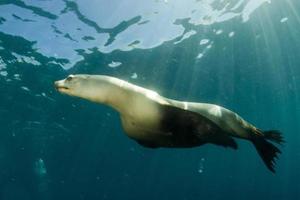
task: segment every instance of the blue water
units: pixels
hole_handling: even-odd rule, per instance
[[[97,0],[90,1],[80,0],[0,0],[0,200],[47,200],[58,199],[89,200],[94,199],[165,200],[228,199],[233,200],[247,199],[300,200],[300,124],[300,4],[298,0],[147,0]],[[208,144],[200,147],[189,149],[146,149],[127,137],[122,130],[118,113],[106,106],[59,94],[53,87],[53,82],[72,73],[106,74],[117,77],[154,90],[167,97],[181,100],[216,103],[233,110],[261,129],[279,129],[283,134],[286,141],[276,165],[276,174],[272,174],[264,165],[250,142],[238,140],[239,147],[237,151]]]

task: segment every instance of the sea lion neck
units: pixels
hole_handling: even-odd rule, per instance
[[[98,102],[100,101],[116,110],[120,113],[122,114],[126,114],[128,110],[127,106],[130,102],[130,95],[132,92],[129,88],[128,86],[131,85],[127,82],[116,78],[110,77],[103,77],[103,87],[99,87],[98,90],[100,91],[96,92],[97,96],[90,100]]]

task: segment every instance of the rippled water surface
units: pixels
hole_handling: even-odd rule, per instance
[[[232,199],[300,199],[300,160],[300,57],[300,1],[294,0],[72,0],[0,0],[0,195],[0,200],[105,199],[157,199],[161,200]],[[52,83],[72,73],[107,74],[154,90],[167,97],[188,101],[209,102],[224,106],[237,112],[250,122],[263,129],[277,129],[282,131],[286,141],[276,167],[276,174],[270,173],[265,167],[250,142],[239,141],[239,151],[208,145],[190,149],[145,149],[125,136],[121,127],[118,113],[107,107],[58,94]]]

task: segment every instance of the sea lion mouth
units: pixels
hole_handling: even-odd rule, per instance
[[[63,86],[56,86],[54,87],[58,90],[63,89],[64,90],[68,90],[70,88]]]
[[[60,86],[56,87],[56,90],[61,93],[65,94],[69,94],[71,90],[70,89],[70,88],[63,86]]]

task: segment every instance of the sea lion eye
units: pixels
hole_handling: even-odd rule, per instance
[[[74,76],[71,75],[67,77],[66,80],[67,81],[71,81],[72,80]]]

